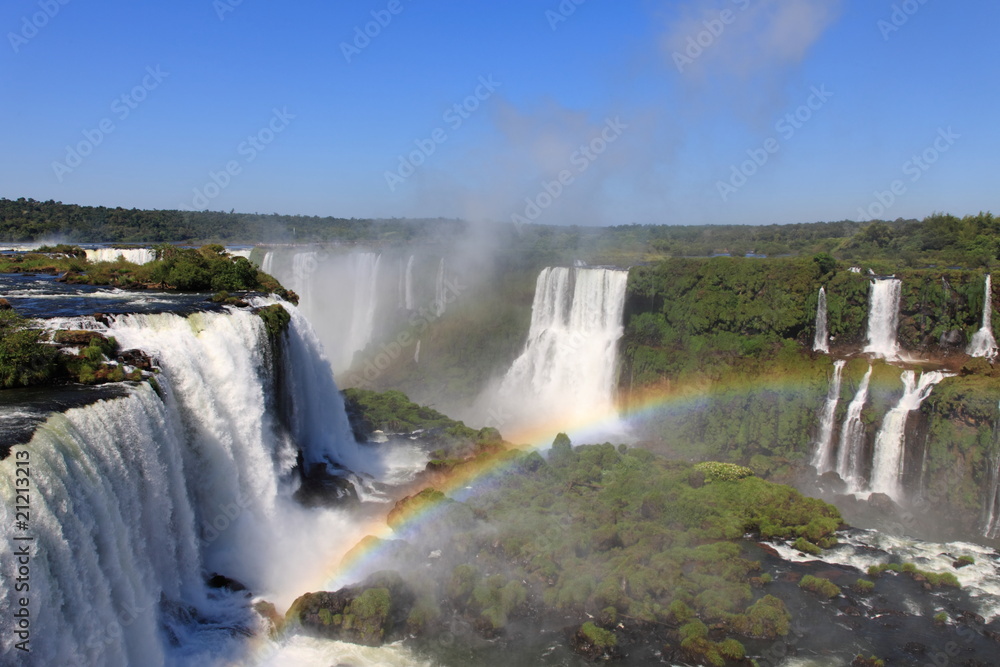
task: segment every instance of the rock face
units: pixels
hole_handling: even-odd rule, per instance
[[[54,335],[54,341],[61,345],[83,347],[87,347],[95,340],[102,342],[106,341],[106,337],[100,333],[94,331],[72,330],[67,330],[63,331],[56,331]]]
[[[285,619],[286,624],[297,624],[307,631],[325,638],[372,646],[377,646],[402,638],[405,634],[407,620],[414,605],[416,595],[397,573],[393,572],[376,573],[359,586],[345,588],[335,592],[308,593],[297,599],[290,608]]]
[[[358,493],[353,483],[348,479],[341,475],[332,474],[325,465],[314,465],[302,473],[302,483],[299,489],[294,493],[294,499],[306,507],[333,507],[348,503],[355,503],[359,501]]]

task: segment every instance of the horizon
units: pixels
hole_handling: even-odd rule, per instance
[[[5,126],[0,196],[144,210],[246,211],[365,220],[434,219],[606,227],[630,225],[779,225],[925,218],[940,210],[959,217],[998,209],[995,179],[1000,143],[990,112],[1000,78],[989,47],[1000,6],[980,0],[960,8],[924,0],[866,3],[855,0],[692,0],[605,4],[571,0],[475,7],[452,1],[425,8],[405,0],[376,0],[352,7],[310,6],[298,10],[231,0],[183,0],[168,7],[138,7],[116,0],[97,9],[68,0],[16,0],[0,9],[6,48],[0,78],[10,97],[26,100],[0,110]]]

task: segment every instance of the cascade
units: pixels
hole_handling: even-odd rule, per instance
[[[155,260],[155,251],[151,249],[135,248],[120,249],[112,248],[101,248],[97,249],[86,249],[86,259],[91,262],[112,262],[116,261],[120,258],[135,264],[145,264]]]
[[[992,328],[992,294],[991,275],[987,274],[985,284],[985,295],[981,328],[974,334],[967,351],[970,356],[992,358],[997,355],[997,345]]]
[[[829,339],[827,319],[828,319],[827,300],[825,289],[821,287],[819,292],[815,328],[816,330],[814,339],[813,350],[829,354]]]
[[[262,269],[299,294],[301,311],[320,334],[323,347],[330,356],[330,362],[336,374],[346,371],[351,365],[357,352],[362,351],[372,342],[383,303],[382,295],[391,310],[392,282],[388,281],[384,290],[380,290],[382,255],[369,252],[352,252],[326,255],[311,251],[300,251],[293,254],[290,262],[274,260],[270,252],[263,258]],[[406,299],[411,299],[409,283],[406,284]]]
[[[415,258],[412,254],[408,259],[405,271],[405,287],[404,293],[405,310],[412,311],[416,309],[416,300],[414,294],[413,271]]]
[[[821,414],[819,432],[812,464],[820,475],[833,470],[832,456],[833,452],[836,410],[840,397],[843,370],[846,365],[846,360],[837,360],[834,364],[834,372],[829,391]]]
[[[435,286],[435,290],[434,311],[437,316],[441,316],[446,312],[447,302],[445,291],[445,260],[443,257],[440,261]]]
[[[918,409],[929,396],[934,386],[949,376],[940,372],[924,372],[917,381],[915,373],[909,370],[902,371],[901,380],[904,386],[904,392],[898,404],[886,414],[875,441],[872,471],[869,487],[871,492],[886,494],[898,502],[903,499],[904,491],[902,482],[905,460],[905,429],[909,414]]]
[[[989,482],[986,498],[983,529],[983,535],[989,539],[1000,539],[1000,449],[997,449],[989,465]],[[994,425],[994,447],[996,447],[1000,436],[1000,418]],[[997,409],[1000,410],[1000,404]]]
[[[244,650],[242,634],[262,631],[242,595],[207,589],[203,578],[214,571],[233,578],[282,606],[324,578],[327,565],[364,533],[340,512],[303,509],[290,499],[298,480],[294,468],[299,453],[308,461],[364,468],[366,463],[350,432],[341,397],[314,335],[296,308],[285,304],[293,318],[279,352],[271,346],[262,319],[247,311],[199,313],[186,317],[171,314],[114,316],[107,325],[88,319],[79,325],[113,335],[124,348],[142,348],[161,366],[156,391],[146,382],[133,386],[129,395],[52,415],[36,432],[33,440],[0,463],[0,562],[5,572],[14,571],[13,515],[19,452],[31,458],[31,531],[35,538],[31,575],[32,657],[37,664],[126,666],[130,665],[209,664],[220,655]],[[13,617],[0,617],[0,641],[6,651],[14,640]],[[280,390],[269,359],[279,353],[289,374]],[[15,588],[3,586],[0,608],[17,609]],[[292,411],[284,416],[277,394],[284,392]]]
[[[615,413],[614,398],[618,341],[623,333],[622,321],[628,272],[623,270],[593,269],[545,268],[537,279],[528,340],[522,353],[514,362],[500,383],[499,396],[502,405],[525,423],[558,422],[574,425]]]
[[[861,420],[861,413],[868,398],[869,386],[873,368],[869,366],[854,398],[848,406],[847,412],[841,433],[837,457],[837,464],[836,471],[852,490],[856,490],[860,482],[862,461],[862,452],[864,445],[864,426]]]
[[[901,296],[901,281],[894,278],[873,280],[870,295],[868,327],[868,343],[864,351],[879,357],[889,359],[895,359],[899,357],[899,348],[897,337]]]

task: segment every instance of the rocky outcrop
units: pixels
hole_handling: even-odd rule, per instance
[[[285,617],[286,624],[296,624],[305,630],[321,637],[371,646],[377,646],[403,638],[408,620],[417,596],[396,572],[385,572],[375,574],[359,586],[347,587],[335,592],[306,593],[294,602]]]

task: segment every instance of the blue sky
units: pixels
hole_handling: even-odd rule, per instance
[[[150,4],[115,0],[7,0],[0,9],[0,85],[5,93],[0,111],[0,195],[94,205],[371,217],[443,216],[506,221],[518,216],[545,224],[628,224],[781,223],[1000,211],[1000,133],[996,128],[1000,66],[994,45],[1000,5],[994,2],[843,0],[518,0],[502,3],[414,0],[279,3],[260,0],[177,0]]]

